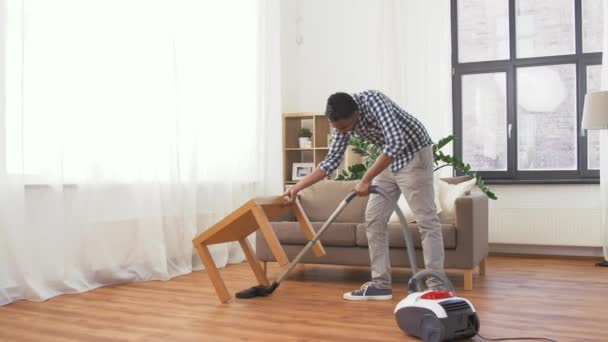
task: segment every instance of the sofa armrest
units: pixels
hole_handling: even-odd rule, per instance
[[[462,261],[464,266],[472,269],[476,266],[487,256],[489,251],[488,240],[489,221],[488,216],[488,198],[482,194],[473,194],[457,198],[455,202],[456,215],[457,245],[458,254],[463,257]]]

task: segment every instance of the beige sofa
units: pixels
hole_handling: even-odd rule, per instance
[[[456,198],[456,224],[442,223],[445,252],[445,267],[450,273],[454,270],[462,270],[464,274],[464,290],[471,290],[473,286],[473,271],[477,265],[482,276],[485,272],[485,259],[488,254],[488,201],[485,195],[468,195]],[[325,232],[321,239],[327,255],[318,258],[311,251],[302,258],[301,263],[370,266],[364,214],[368,197],[356,197]],[[300,192],[300,201],[315,230],[319,229],[344,198],[353,188],[357,182],[324,180]],[[288,257],[292,260],[307,242],[292,213],[288,212],[272,221],[272,226]],[[389,243],[391,263],[393,267],[409,267],[403,236],[398,223],[389,223]],[[265,267],[267,262],[276,261],[258,230],[256,242],[256,252],[258,260],[263,261]],[[420,237],[416,224],[411,222],[409,226],[415,243],[418,267],[424,266]],[[451,184],[463,181],[464,177],[443,179]]]

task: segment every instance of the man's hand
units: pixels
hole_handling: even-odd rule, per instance
[[[370,183],[365,181],[361,181],[361,182],[357,184],[354,188],[354,190],[358,196],[364,196],[368,195]]]
[[[365,196],[369,194],[369,187],[373,179],[389,166],[393,161],[393,159],[384,154],[380,154],[374,163],[367,171],[362,178],[360,183],[355,186],[354,190],[358,196]]]
[[[326,173],[318,166],[313,172],[305,177],[290,188],[286,190],[282,197],[288,197],[287,202],[283,203],[283,208],[292,205],[295,201],[297,197],[298,192],[319,181],[326,177]]]
[[[298,190],[295,186],[286,190],[284,194],[283,193],[283,197],[287,197],[287,199],[283,204],[282,206],[285,207],[292,205],[295,201],[297,196],[298,191],[299,193],[299,188]]]

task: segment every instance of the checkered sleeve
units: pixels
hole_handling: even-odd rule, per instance
[[[403,151],[406,146],[406,142],[404,132],[400,127],[397,117],[400,114],[393,109],[392,102],[383,94],[378,91],[370,102],[370,111],[378,118],[385,140],[385,145],[381,152],[392,159],[396,159],[398,155]]]
[[[329,175],[339,166],[342,161],[344,154],[349,142],[350,138],[350,133],[339,133],[336,129],[332,129],[332,142],[327,155],[323,161],[318,166]]]

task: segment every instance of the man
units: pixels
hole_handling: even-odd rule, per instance
[[[426,269],[443,271],[444,257],[444,248],[441,228],[434,200],[433,177],[434,166],[432,148],[432,141],[423,125],[415,118],[400,107],[379,91],[370,90],[352,95],[344,93],[335,93],[327,99],[326,115],[333,129],[333,140],[327,156],[313,172],[286,191],[285,196],[289,197],[288,203],[294,201],[299,191],[325,178],[339,166],[351,137],[359,137],[377,146],[382,152],[353,190],[360,196],[367,196],[370,184],[376,185],[390,195],[390,201],[377,194],[370,195],[366,211],[367,234],[370,256],[372,281],[364,284],[360,289],[345,293],[343,297],[347,300],[387,300],[392,299],[388,230],[387,223],[401,193],[404,195],[417,220],[421,236]],[[437,279],[431,278],[427,280],[428,287],[435,288],[440,284]]]

